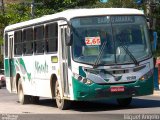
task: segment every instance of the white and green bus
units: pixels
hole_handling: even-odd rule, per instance
[[[57,107],[61,109],[67,109],[72,101],[81,101],[104,100],[108,98],[117,99],[117,102],[121,105],[128,105],[131,103],[132,97],[138,96],[149,95],[153,93],[153,58],[151,50],[151,46],[147,22],[143,12],[135,9],[119,8],[96,8],[92,9],[76,9],[68,10],[58,13],[52,15],[48,15],[38,18],[8,26],[5,28],[4,35],[5,50],[4,55],[4,63],[7,89],[12,93],[17,93],[20,103],[23,104],[34,102],[38,102],[39,97],[46,97],[56,99]]]

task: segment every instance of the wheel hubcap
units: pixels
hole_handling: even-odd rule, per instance
[[[56,89],[56,99],[60,104],[61,102],[61,100],[59,88],[59,84],[57,82]]]

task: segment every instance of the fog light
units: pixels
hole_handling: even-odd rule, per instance
[[[87,80],[86,84],[91,85],[93,82],[91,80]]]

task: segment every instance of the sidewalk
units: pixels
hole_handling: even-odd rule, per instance
[[[160,96],[160,90],[154,90],[153,96]]]

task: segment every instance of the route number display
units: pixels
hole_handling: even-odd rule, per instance
[[[100,37],[85,37],[85,44],[88,45],[101,45],[101,42]]]

